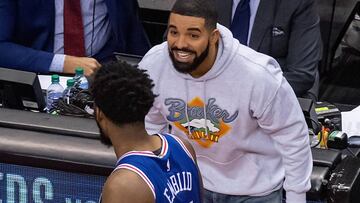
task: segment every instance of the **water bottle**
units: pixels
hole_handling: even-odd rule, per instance
[[[74,78],[75,82],[75,86],[85,90],[88,89],[88,81],[84,75],[84,69],[80,67],[77,67],[75,70],[75,74]]]
[[[67,82],[67,86],[62,95],[63,100],[68,104],[70,104],[71,92],[72,89],[75,83],[74,79],[68,79]]]
[[[59,82],[59,75],[54,74],[51,78],[51,84],[47,89],[46,93],[47,97],[46,101],[47,107],[47,112],[51,112],[53,108],[53,104],[58,102],[59,98],[61,98],[63,93],[64,89]]]

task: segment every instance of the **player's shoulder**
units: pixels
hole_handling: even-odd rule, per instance
[[[121,168],[114,171],[108,178],[105,183],[102,196],[102,202],[112,202],[113,199],[117,199],[128,200],[126,202],[154,202],[154,197],[149,186],[148,186],[143,178],[137,173],[131,170]],[[141,195],[139,195],[139,191],[141,191]]]
[[[196,163],[196,155],[195,151],[192,146],[190,142],[186,139],[175,135],[170,134],[166,135],[169,136],[173,138],[179,142],[181,146],[182,144],[188,152],[190,152],[191,157],[189,158],[192,158]]]
[[[141,177],[136,173],[133,171],[125,169],[117,169],[110,175],[106,181],[105,185],[105,189],[116,190],[137,190],[140,185],[143,185],[143,181]]]

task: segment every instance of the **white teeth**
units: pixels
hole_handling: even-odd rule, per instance
[[[190,54],[191,53],[185,52],[178,52],[178,55],[183,58],[188,57]]]

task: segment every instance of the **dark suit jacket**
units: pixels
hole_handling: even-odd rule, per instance
[[[47,73],[53,57],[55,15],[55,7],[54,0],[0,0],[0,67],[4,67],[43,73]],[[101,51],[93,56],[100,61],[110,56],[114,51],[140,55],[144,55],[150,47],[148,40],[137,16],[138,5],[136,0],[106,0],[109,18],[112,30],[110,39]]]
[[[294,90],[297,96],[302,96],[313,86],[317,72],[318,63],[321,58],[322,48],[319,21],[319,17],[317,13],[314,0],[260,0],[260,2],[255,19],[249,43],[250,47],[257,51],[274,57],[279,63],[284,73],[284,75]],[[234,0],[217,0],[217,4],[219,15],[219,23],[229,27],[231,22],[232,4]]]

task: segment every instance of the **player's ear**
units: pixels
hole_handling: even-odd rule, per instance
[[[96,106],[95,111],[95,119],[99,122],[100,122],[104,119],[104,115],[103,112],[99,109],[100,108]]]

